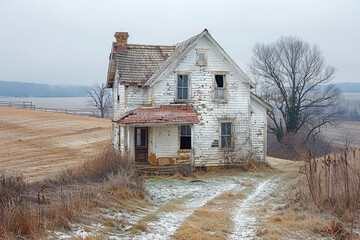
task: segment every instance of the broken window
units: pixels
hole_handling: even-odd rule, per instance
[[[188,75],[178,75],[177,80],[177,99],[180,100],[187,100],[188,98]]]
[[[197,55],[196,64],[199,65],[206,65],[207,63],[207,50],[197,50]]]
[[[191,149],[191,129],[190,125],[184,125],[180,126],[180,149]]]
[[[230,148],[231,146],[232,136],[232,132],[231,127],[232,129],[232,124],[229,122],[225,122],[227,123],[221,123],[221,148]]]
[[[224,74],[215,74],[215,100],[226,100],[226,94],[227,96],[226,89],[226,75]]]

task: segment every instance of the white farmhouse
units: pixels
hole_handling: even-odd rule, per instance
[[[127,43],[129,35],[125,32],[115,32],[116,41],[112,45],[108,71],[107,86],[113,90],[113,105],[114,112],[112,142],[114,147],[138,163],[157,165],[168,165],[187,164],[195,167],[224,165],[242,160],[250,154],[255,154],[261,161],[265,161],[267,132],[266,111],[272,111],[272,107],[250,91],[254,84],[206,30],[185,41],[173,46],[136,45]]]

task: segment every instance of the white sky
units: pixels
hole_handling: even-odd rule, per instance
[[[334,82],[360,82],[360,1],[352,0],[260,0],[238,1],[223,0],[219,1],[171,0],[150,0],[146,1],[126,0],[95,1],[91,0],[0,0],[0,80],[61,84],[89,84],[106,81],[107,69],[111,43],[114,39],[114,31],[129,31],[129,43],[173,45],[201,32],[206,27],[210,33],[244,71],[251,59],[252,49],[256,42],[273,42],[281,37],[290,35],[297,36],[311,43],[317,43],[322,50],[327,63],[338,68]]]

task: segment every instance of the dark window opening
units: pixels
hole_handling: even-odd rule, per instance
[[[222,88],[224,85],[223,77],[225,76],[222,75],[215,75],[216,84],[217,86],[216,87]]]
[[[221,148],[230,148],[231,146],[231,123],[221,123]]]
[[[180,149],[191,149],[191,130],[190,125],[184,125],[180,127]]]
[[[187,100],[188,98],[188,75],[178,75],[177,92],[177,99],[182,100]]]

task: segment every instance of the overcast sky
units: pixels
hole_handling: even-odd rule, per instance
[[[337,72],[334,82],[360,82],[360,1],[354,0],[296,0],[202,1],[188,0],[176,1],[166,0],[162,1],[154,0],[143,1],[129,0],[125,1],[57,0],[0,0],[0,80],[60,84],[72,84],[85,85],[106,81],[109,52],[115,31],[129,31],[129,43],[173,45],[201,32],[206,27],[210,33],[244,71],[251,59],[252,49],[256,42],[274,42],[282,36],[297,36],[309,42],[319,44],[328,65],[336,66]]]

